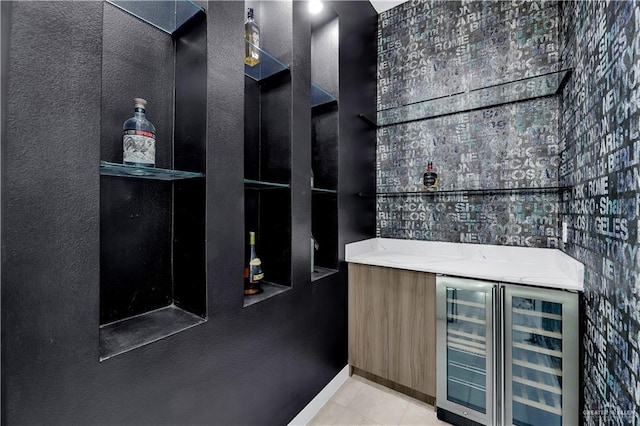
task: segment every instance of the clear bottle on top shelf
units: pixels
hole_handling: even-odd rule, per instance
[[[245,64],[251,66],[257,65],[260,61],[260,52],[258,48],[260,47],[260,30],[254,18],[254,13],[253,8],[248,8],[247,14],[247,18],[244,29],[245,31]]]
[[[155,167],[155,148],[156,130],[154,125],[146,119],[146,109],[147,101],[141,98],[134,98],[134,116],[125,121],[123,125],[123,163],[127,165],[143,166],[148,167]]]

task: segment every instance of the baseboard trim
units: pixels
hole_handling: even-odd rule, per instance
[[[424,402],[435,407],[435,397],[394,382],[363,370],[356,367],[352,367],[351,373],[379,384]]]
[[[345,383],[349,376],[349,367],[347,364],[316,396],[313,400],[294,417],[289,424],[289,426],[302,426],[308,424],[311,420],[318,412],[329,400],[341,386]]]

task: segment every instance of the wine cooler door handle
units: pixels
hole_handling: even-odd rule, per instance
[[[505,311],[505,285],[499,285],[499,298],[498,303],[496,303],[498,319],[499,337],[497,340],[499,345],[497,353],[499,361],[499,368],[495,369],[497,370],[496,384],[499,388],[498,421],[496,424],[504,425],[511,424],[511,420],[506,418],[505,383],[505,372],[507,368],[505,365],[505,325],[504,318],[507,314]]]
[[[500,367],[496,362],[497,358],[499,355],[499,339],[496,332],[499,322],[498,291],[498,287],[494,286],[492,289],[492,313],[493,319],[492,326],[492,330],[489,330],[494,337],[493,344],[493,358],[492,363],[494,364],[492,394],[493,415],[492,424],[498,426],[500,419],[499,413],[500,403],[498,399],[498,388],[499,384],[498,379]]]

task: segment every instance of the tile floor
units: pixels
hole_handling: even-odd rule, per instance
[[[433,407],[427,404],[358,376],[353,375],[345,382],[311,420],[308,426],[335,425],[417,425],[430,426],[449,424],[438,420]]]

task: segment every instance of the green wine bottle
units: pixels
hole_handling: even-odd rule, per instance
[[[262,270],[261,261],[257,255],[256,251],[255,236],[255,232],[249,232],[250,240],[249,242],[250,246],[249,273],[249,280],[248,287],[245,287],[244,293],[248,295],[260,293],[262,291],[261,286],[261,282],[264,276],[264,274]]]

